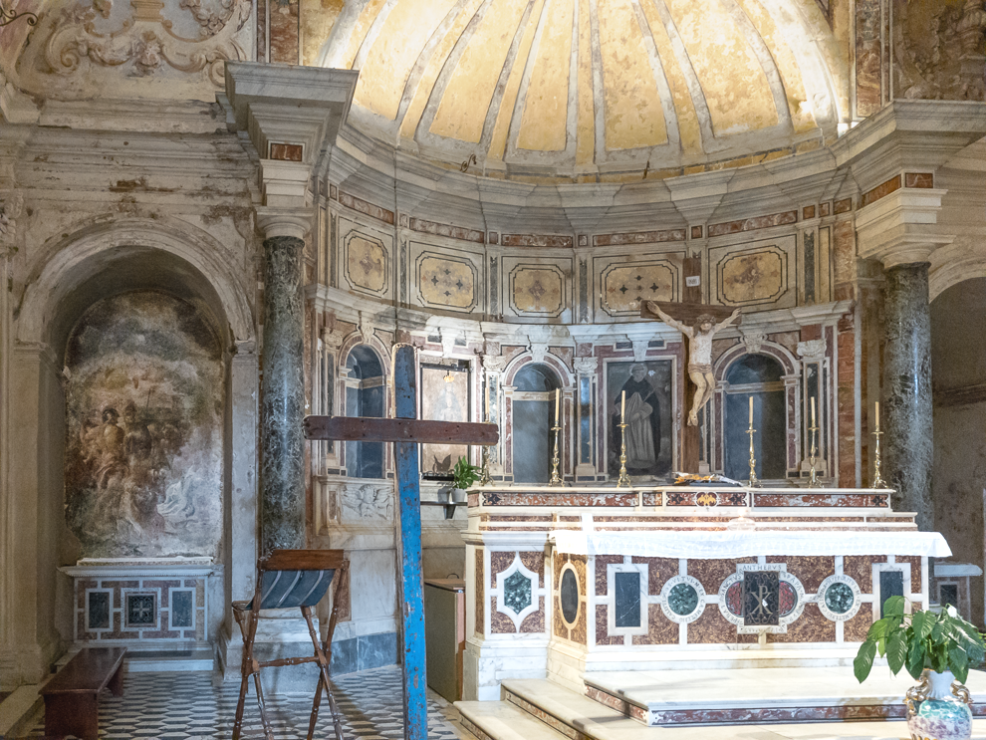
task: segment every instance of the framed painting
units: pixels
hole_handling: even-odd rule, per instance
[[[452,421],[468,422],[470,407],[470,374],[468,365],[445,365],[420,363],[420,378],[421,418],[425,420]],[[460,456],[468,458],[468,445],[423,443],[420,447],[420,460],[421,472],[429,474],[450,474]]]
[[[619,459],[621,446],[620,421],[622,393],[626,393],[625,412],[627,456],[627,471],[631,476],[651,475],[658,476],[670,473],[673,460],[674,431],[672,426],[673,412],[673,359],[642,362],[612,361],[606,363],[605,415],[608,421],[607,461],[609,474],[615,477],[620,467]]]

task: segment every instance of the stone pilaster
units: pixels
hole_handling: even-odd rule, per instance
[[[264,322],[263,326],[261,430],[261,510],[262,552],[266,554],[275,549],[296,549],[305,547],[305,494],[303,422],[305,410],[303,371],[303,298],[301,289],[304,240],[295,236],[271,236],[264,241]]]
[[[886,479],[897,492],[893,504],[895,511],[916,511],[918,525],[921,530],[930,530],[934,523],[931,483],[933,460],[933,446],[930,315],[928,281],[929,263],[897,264],[885,270],[885,340],[883,377],[884,419],[883,447]]]

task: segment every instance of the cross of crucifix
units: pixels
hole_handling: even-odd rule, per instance
[[[641,301],[640,308],[642,318],[663,321],[682,331],[686,340],[685,363],[691,383],[685,381],[684,408],[690,420],[682,428],[682,447],[680,469],[685,472],[699,473],[700,432],[697,422],[697,411],[694,407],[696,393],[700,388],[705,398],[703,405],[711,398],[714,381],[711,372],[711,339],[716,330],[736,321],[738,317],[738,309],[707,304],[702,301],[702,291],[698,281],[692,286],[688,286],[689,279],[700,276],[701,258],[685,258],[684,263],[686,282],[682,303]],[[705,342],[708,357],[700,358],[695,354],[699,340]]]
[[[354,440],[372,442],[394,442],[396,455],[402,568],[399,590],[403,635],[404,736],[406,740],[427,740],[427,720],[423,596],[418,443],[495,445],[499,442],[498,426],[490,423],[443,422],[417,419],[415,356],[413,346],[397,347],[394,358],[395,419],[377,418],[310,416],[305,419],[305,438],[319,440]]]

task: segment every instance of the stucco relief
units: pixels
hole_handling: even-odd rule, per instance
[[[200,98],[207,99],[223,84],[224,64],[227,60],[245,60],[251,57],[249,21],[253,5],[247,0],[181,0],[176,3],[164,3],[159,0],[96,0],[92,3],[76,2],[51,3],[23,52],[17,66],[26,89],[39,87],[47,96],[74,98],[93,93],[91,89],[113,84],[116,96],[124,92],[140,96],[155,96],[165,78],[200,86]]]
[[[219,341],[193,306],[161,293],[142,292],[127,294],[98,302],[83,315],[70,337],[66,358],[66,424],[65,515],[69,530],[79,539],[83,557],[215,556],[221,532],[223,373]]]
[[[357,233],[352,233],[347,238],[345,244],[346,261],[345,262],[346,276],[353,287],[377,295],[386,292],[389,263],[388,256],[383,244],[379,241]]]
[[[611,265],[602,271],[603,294],[603,310],[610,315],[639,315],[640,301],[673,301],[676,296],[675,284],[677,279],[677,269],[669,261],[662,261],[624,266]]]
[[[432,307],[470,310],[476,306],[476,273],[474,268],[468,261],[452,258],[446,255],[439,256],[424,256],[418,260],[417,283],[422,302]]]
[[[774,251],[760,251],[752,253],[727,257],[719,266],[723,301],[729,305],[739,305],[776,299],[784,288],[784,254]]]

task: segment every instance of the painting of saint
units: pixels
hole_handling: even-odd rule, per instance
[[[672,459],[671,410],[671,361],[654,361],[645,363],[612,362],[607,364],[607,383],[611,434],[608,447],[609,473],[615,477],[620,465],[619,459],[621,438],[620,427],[621,400],[625,393],[625,407],[627,471],[631,475],[661,475],[670,471]]]
[[[469,374],[468,367],[421,364],[421,419],[456,422],[469,420]],[[460,456],[468,456],[468,445],[434,444],[421,444],[421,471],[432,473],[449,473]]]

